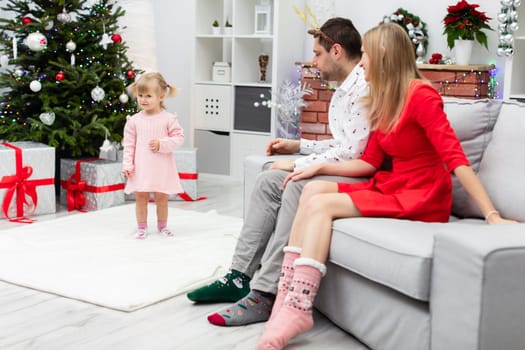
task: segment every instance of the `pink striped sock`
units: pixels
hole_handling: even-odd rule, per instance
[[[138,222],[137,225],[138,223],[138,228],[139,230],[143,229],[143,230],[147,229],[147,222]]]
[[[167,227],[167,220],[158,220],[157,222],[158,230],[160,231],[165,228]]]

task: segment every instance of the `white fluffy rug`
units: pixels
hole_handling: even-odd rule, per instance
[[[149,237],[142,241],[134,238],[133,233],[135,226],[134,203],[97,211],[73,214],[48,221],[38,221],[34,223],[0,231],[0,280],[122,311],[133,311],[185,292],[195,287],[207,283],[223,273],[228,269],[243,219],[219,215],[214,212],[203,213],[169,208],[169,226],[176,235],[171,238],[160,236],[156,231],[155,206],[149,205]]]

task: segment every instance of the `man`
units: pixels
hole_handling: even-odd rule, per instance
[[[207,317],[212,324],[224,326],[235,326],[266,321],[269,317],[276,294],[284,248],[292,225],[301,191],[307,181],[312,179],[288,183],[285,189],[282,188],[284,179],[291,171],[303,168],[314,163],[344,161],[361,156],[368,140],[369,124],[366,111],[359,103],[360,97],[368,93],[363,71],[359,66],[361,55],[361,37],[350,20],[342,18],[331,18],[319,29],[308,30],[308,33],[314,36],[313,63],[320,71],[322,80],[336,81],[338,86],[331,99],[329,110],[329,126],[334,139],[320,141],[275,139],[269,142],[267,149],[267,155],[300,153],[308,156],[292,160],[276,160],[267,171],[262,172],[258,177],[251,196],[249,208],[234,254],[230,272],[220,279],[208,285],[191,292],[187,295],[190,300],[197,302],[238,302]],[[348,177],[320,176],[315,179],[323,178],[334,181],[349,181]],[[259,265],[262,265],[257,279],[250,281]]]

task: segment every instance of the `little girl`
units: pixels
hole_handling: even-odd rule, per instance
[[[147,235],[147,208],[150,196],[150,192],[154,192],[154,196],[157,212],[157,226],[160,234],[170,237],[174,235],[167,227],[168,201],[168,195],[183,192],[172,152],[184,142],[184,132],[179,124],[177,115],[167,112],[163,103],[164,98],[175,94],[176,89],[167,83],[160,73],[144,73],[138,80],[130,85],[128,89],[132,96],[137,98],[140,112],[128,118],[124,128],[124,135],[122,143],[124,148],[122,172],[127,179],[125,193],[135,193],[136,203],[136,216],[138,228],[136,234],[136,239],[144,239]]]

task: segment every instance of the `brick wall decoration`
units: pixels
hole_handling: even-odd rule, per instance
[[[495,82],[493,76],[496,68],[492,65],[469,65],[465,66],[455,65],[433,64],[421,64],[418,67],[424,77],[430,81],[435,89],[443,96],[448,96],[471,99],[495,98]]]
[[[332,96],[333,91],[326,82],[321,81],[318,69],[307,63],[296,63],[300,66],[301,76],[301,84],[307,83],[313,91],[311,95],[305,95],[304,99],[307,104],[302,110],[300,118],[300,123],[301,137],[306,139],[315,140],[320,140],[332,138],[331,134],[328,127],[328,112],[330,100]]]

